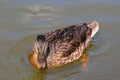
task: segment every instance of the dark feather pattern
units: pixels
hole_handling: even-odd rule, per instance
[[[47,67],[48,68],[57,67],[74,61],[75,60],[79,59],[81,56],[84,50],[88,45],[91,40],[91,39],[95,34],[98,30],[99,29],[98,25],[99,26],[98,22],[94,21],[92,23],[86,24],[88,23],[78,24],[72,25],[65,28],[59,29],[58,29],[54,31],[49,32],[44,35],[38,35],[34,43],[34,47],[33,48],[29,54],[30,55],[29,57],[30,61],[33,65],[34,66],[40,69],[40,68],[43,69]]]
[[[66,28],[60,29],[59,29],[55,31],[48,32],[45,36],[46,37],[46,41],[48,41],[51,46],[51,50],[53,50],[52,53],[58,54],[62,56],[62,57],[66,57],[68,56],[76,50],[76,46],[77,47],[81,44],[79,43],[85,42],[87,34],[87,30],[88,30],[87,24],[81,24],[83,25],[79,24],[76,24],[78,25],[73,25]]]

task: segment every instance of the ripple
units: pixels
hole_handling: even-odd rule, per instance
[[[28,55],[27,57],[28,53],[28,49],[27,48],[31,49],[30,48],[30,42],[32,45],[33,37],[34,36],[30,36],[26,37],[21,40],[15,45],[10,49],[10,54],[8,54],[8,56],[1,58],[0,64],[2,64],[0,67],[1,68],[0,73],[4,73],[0,75],[0,79],[1,78],[5,80],[9,79],[10,80],[17,80],[28,79],[34,74],[33,69],[33,68],[29,62],[28,59]],[[5,70],[2,70],[3,69]]]
[[[10,56],[9,57],[9,58],[4,59],[0,59],[5,62],[1,62],[0,60],[0,64],[2,64],[0,67],[1,68],[0,73],[2,73],[0,76],[1,79],[4,80],[21,80],[21,79],[29,77],[31,74],[31,72],[30,67],[29,67],[23,63],[21,62],[20,57],[17,57],[12,55]]]
[[[100,32],[98,35],[94,37],[91,43],[92,47],[90,48],[88,52],[89,52],[89,54],[94,56],[95,55],[99,55],[103,54],[113,45],[114,41],[111,37],[113,36],[109,36],[112,34],[105,33],[101,34]]]

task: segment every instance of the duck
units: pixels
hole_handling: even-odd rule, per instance
[[[66,64],[70,63],[76,60],[80,59],[84,51],[88,46],[90,42],[96,33],[98,32],[99,28],[99,23],[97,21],[93,21],[89,23],[81,23],[68,26],[64,28],[63,28],[48,32],[45,34],[41,35],[37,35],[33,44],[33,47],[28,54],[29,60],[30,62],[33,66],[34,67],[38,69],[49,69],[65,65]]]

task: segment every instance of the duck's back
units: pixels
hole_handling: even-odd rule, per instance
[[[81,53],[83,53],[85,42],[88,36],[88,34],[91,34],[91,30],[87,27],[87,24],[78,24],[74,25],[64,28],[49,32],[45,35],[46,41],[49,42],[50,52],[48,58],[48,64],[49,62],[52,63],[54,62],[57,66],[57,64],[65,64],[73,61],[74,60],[78,59],[81,55]]]

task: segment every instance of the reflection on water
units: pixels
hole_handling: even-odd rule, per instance
[[[119,70],[120,64],[118,64],[119,59],[120,60],[119,56],[120,56],[119,52],[120,42],[119,44],[120,37],[119,33],[120,27],[119,29],[120,22],[119,24],[120,18],[120,9],[119,11],[120,6],[120,4],[119,6],[120,1],[116,0],[108,0],[104,1],[96,0],[89,1],[79,0],[68,1],[68,0],[35,0],[0,0],[0,53],[0,74],[1,72],[0,79],[3,80],[81,80],[86,80],[90,79],[95,80],[118,80],[120,79],[120,75]],[[89,22],[94,20],[97,20],[100,24],[100,30],[98,34],[93,38],[89,47],[86,51],[87,55],[87,59],[90,61],[83,61],[85,62],[77,61],[75,62],[62,67],[50,70],[40,71],[36,71],[29,62],[28,59],[28,53],[31,48],[32,48],[33,44],[33,42],[37,34],[43,34],[49,31],[61,28],[67,25],[74,24],[82,22]]]

